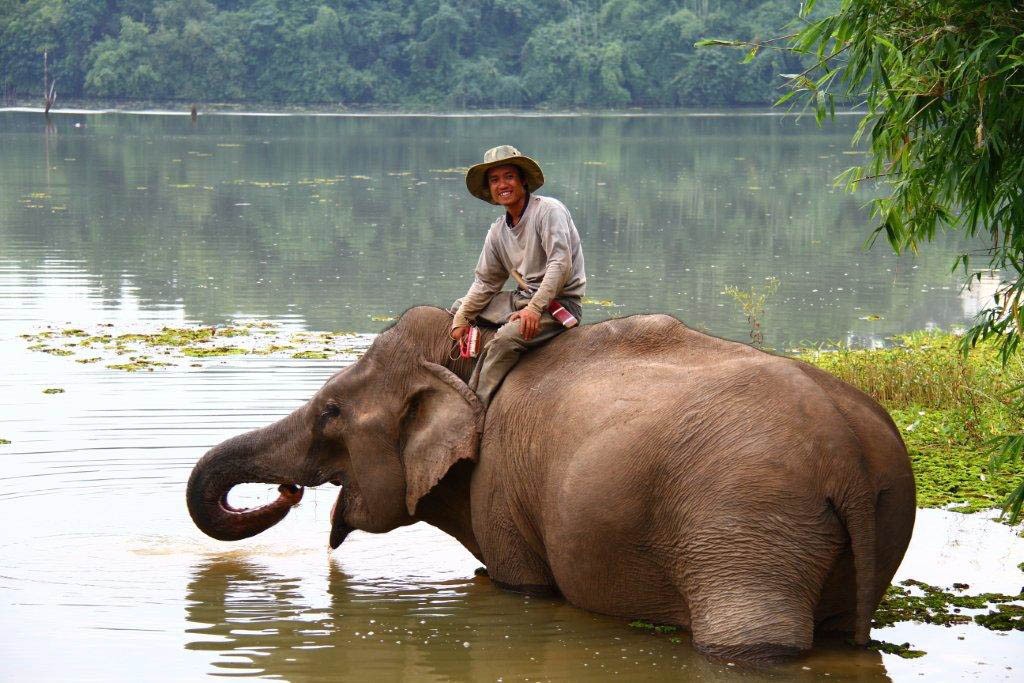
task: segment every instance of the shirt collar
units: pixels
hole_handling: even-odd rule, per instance
[[[522,221],[525,217],[530,205],[531,198],[531,194],[527,191],[524,203],[524,209],[519,222],[522,223]],[[505,224],[508,228],[512,228],[517,227],[512,224],[512,218],[510,212],[506,211],[505,216]]]

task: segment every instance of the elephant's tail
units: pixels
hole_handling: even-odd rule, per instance
[[[873,496],[866,494],[874,489],[866,482],[855,488],[859,491],[837,499],[837,510],[848,532],[853,557],[856,587],[856,599],[854,639],[857,644],[866,645],[869,639],[870,627],[876,601],[877,586],[875,586],[876,564],[875,508]],[[867,473],[862,473],[865,479]]]

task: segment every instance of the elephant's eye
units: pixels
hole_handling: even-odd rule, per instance
[[[339,406],[335,404],[327,404],[320,416],[321,422],[325,422],[328,420],[336,418],[339,416],[341,411]]]

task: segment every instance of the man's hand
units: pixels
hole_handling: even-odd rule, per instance
[[[526,308],[512,314],[507,321],[512,322],[519,320],[520,324],[520,331],[523,338],[527,341],[531,340],[538,331],[541,314],[534,312],[532,309]]]
[[[456,341],[460,341],[469,331],[469,326],[460,326],[452,329],[450,333],[451,338]]]

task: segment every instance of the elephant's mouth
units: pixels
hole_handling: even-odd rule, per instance
[[[332,509],[331,517],[332,523],[329,541],[329,545],[331,549],[337,549],[353,529],[344,520],[346,509],[345,488],[343,487],[340,491]]]
[[[331,549],[337,549],[354,528],[346,523],[344,519],[348,507],[346,494],[350,492],[351,485],[347,475],[344,471],[339,471],[327,478],[330,483],[340,487],[338,496],[332,508],[331,516],[332,522],[329,544]]]

